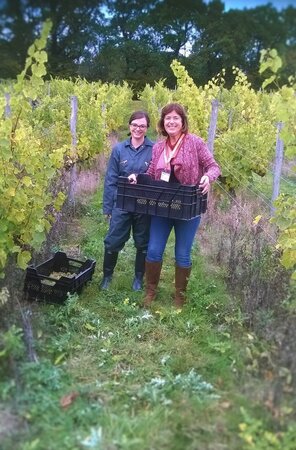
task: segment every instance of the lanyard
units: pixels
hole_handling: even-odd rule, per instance
[[[179,150],[184,137],[184,134],[181,134],[181,135],[173,148],[171,150],[167,144],[165,144],[164,153],[164,161],[167,167],[169,165],[171,160],[176,156]]]

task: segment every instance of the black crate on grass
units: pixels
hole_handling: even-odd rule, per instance
[[[52,258],[36,266],[31,265],[27,267],[24,285],[25,297],[30,300],[42,300],[49,303],[56,303],[61,304],[66,300],[68,291],[71,294],[80,292],[85,284],[91,279],[95,269],[96,261],[89,259],[82,261],[67,257],[66,253],[57,251]],[[58,279],[59,273],[61,275]]]
[[[137,184],[130,184],[127,177],[119,177],[118,182],[117,201],[116,206],[126,211],[171,218],[187,220],[199,216],[206,211],[207,205],[207,195],[202,195],[200,190],[194,185],[183,185],[175,183],[168,183],[164,181],[157,181],[153,180],[148,175],[142,174],[138,175]]]

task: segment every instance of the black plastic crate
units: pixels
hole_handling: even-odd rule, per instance
[[[67,297],[67,293],[73,294],[74,292],[80,293],[84,285],[91,279],[95,269],[96,262],[92,259],[88,259],[84,261],[70,258],[63,252],[57,251],[52,258],[36,266],[31,265],[27,267],[24,285],[25,297],[29,300],[42,300],[49,303],[64,303]]]
[[[137,179],[137,184],[130,184],[127,177],[119,177],[118,182],[117,201],[116,206],[126,211],[178,219],[188,220],[198,216],[205,212],[207,207],[207,194],[201,194],[201,190],[197,189],[195,185],[185,185],[152,180],[148,175],[140,174]]]

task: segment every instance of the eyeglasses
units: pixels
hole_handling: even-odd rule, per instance
[[[145,130],[147,127],[147,125],[140,125],[133,123],[130,124],[130,125],[133,129],[137,129],[138,128],[142,130]]]

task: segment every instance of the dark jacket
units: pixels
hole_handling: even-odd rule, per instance
[[[117,187],[118,177],[122,176],[126,177],[133,173],[145,173],[148,168],[152,155],[152,147],[154,143],[145,136],[144,142],[141,147],[137,150],[132,147],[130,138],[115,145],[110,156],[105,177],[103,201],[103,214],[111,214],[117,195]]]

